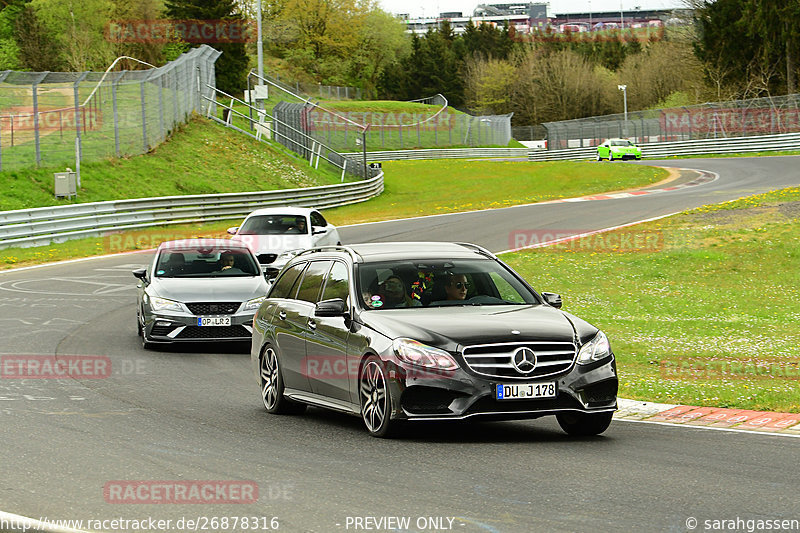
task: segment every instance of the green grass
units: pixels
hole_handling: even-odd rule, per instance
[[[384,163],[385,191],[381,196],[366,202],[323,211],[327,218],[338,225],[485,208],[498,207],[641,186],[663,179],[667,174],[666,170],[632,165],[598,165],[591,163],[472,162],[440,160],[436,161],[391,162]],[[226,228],[237,224],[237,220],[203,223],[123,233],[117,236],[81,239],[42,247],[0,249],[0,269],[52,261],[150,248],[165,240],[198,236],[223,237]]]
[[[799,327],[800,263],[800,188],[796,187],[713,206],[704,207],[662,220],[617,231],[616,236],[651,242],[633,252],[612,249],[614,234],[591,237],[552,248],[517,252],[503,257],[539,290],[558,292],[564,296],[564,309],[585,318],[608,333],[617,356],[623,397],[670,403],[775,411],[800,412]]]
[[[76,200],[54,199],[53,172],[64,168],[14,170],[0,173],[0,211],[74,203],[157,196],[243,192],[300,187],[338,183],[341,175],[334,172],[313,171],[306,162],[288,151],[278,151],[260,142],[201,118],[195,118],[189,124],[182,126],[172,138],[147,154],[84,164],[81,168],[81,187]]]
[[[398,161],[382,163],[385,174],[385,191],[381,196],[368,202],[329,210],[328,217],[336,224],[355,223],[452,212],[502,207],[644,186],[664,179],[669,174],[664,169],[633,165],[598,165],[594,163],[570,162],[517,162],[495,161],[432,160],[428,161]]]

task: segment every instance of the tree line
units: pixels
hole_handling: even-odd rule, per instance
[[[404,22],[379,9],[373,0],[262,0],[262,20],[267,71],[295,81],[358,87],[367,97],[409,100],[443,93],[455,107],[464,107],[483,113],[514,113],[514,123],[521,125],[621,112],[623,104],[617,85],[626,84],[629,110],[721,100],[793,93],[797,90],[797,45],[800,41],[800,3],[795,0],[689,0],[694,14],[684,27],[647,35],[613,31],[558,35],[546,31],[522,36],[509,27],[469,23],[464,33],[456,34],[447,21],[423,35],[407,34]],[[104,70],[117,56],[126,55],[160,66],[194,45],[174,38],[165,42],[125,42],[108,38],[108,25],[111,21],[160,19],[255,20],[255,0],[0,0],[0,70],[60,71]],[[242,93],[248,69],[255,67],[255,42],[243,43],[211,44],[224,52],[216,64],[217,85],[226,92]],[[142,68],[132,62],[121,68]]]

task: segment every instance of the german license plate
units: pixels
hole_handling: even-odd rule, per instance
[[[231,326],[231,316],[224,316],[222,317],[197,317],[197,326]]]
[[[528,399],[555,398],[557,389],[555,380],[547,382],[543,382],[520,384],[497,384],[495,388],[495,398],[498,400],[515,400]]]

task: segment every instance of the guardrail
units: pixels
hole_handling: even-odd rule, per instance
[[[364,201],[382,193],[384,185],[384,176],[381,171],[377,176],[367,180],[357,182],[316,187],[259,192],[163,197],[89,203],[0,212],[0,249],[12,246],[28,247],[44,245],[76,238],[98,236],[124,230],[166,225],[241,218],[257,208],[284,205],[303,207],[329,208]]]
[[[531,149],[525,148],[453,148],[451,149],[428,149],[385,151],[366,152],[367,161],[414,160],[457,158],[527,158]],[[364,153],[358,152],[341,154],[353,160],[361,161]]]
[[[707,154],[724,154],[769,151],[800,150],[800,133],[746,137],[692,140],[641,144],[642,154],[644,158],[661,158],[671,156],[698,155]],[[596,159],[596,147],[568,149],[541,151],[532,151],[528,153],[528,161],[577,160]]]

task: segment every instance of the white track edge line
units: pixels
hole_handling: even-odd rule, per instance
[[[623,422],[640,423],[658,425],[673,427],[679,427],[703,430],[709,430],[730,432],[746,434],[750,434],[772,436],[797,438],[800,437],[800,433],[796,434],[776,432],[761,431],[757,430],[732,428],[716,427],[674,423],[663,421],[638,420],[622,418],[614,418],[612,422]]]

